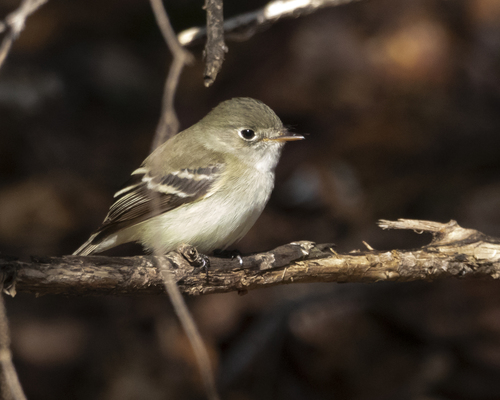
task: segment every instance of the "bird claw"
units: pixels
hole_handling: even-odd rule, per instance
[[[208,283],[209,277],[208,278],[208,273],[210,266],[210,262],[209,257],[204,254],[199,253],[199,257],[201,260],[202,266],[201,264],[200,270],[205,272],[206,276],[207,283]]]
[[[196,268],[200,268],[200,270],[205,272],[208,282],[208,271],[210,267],[210,261],[208,256],[204,254],[198,252],[194,246],[183,244],[178,247],[178,250],[190,264]]]

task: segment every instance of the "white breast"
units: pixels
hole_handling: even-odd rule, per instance
[[[264,172],[258,167],[249,172],[245,177],[236,177],[227,185],[232,189],[215,192],[212,196],[168,212],[159,217],[143,222],[139,228],[140,232],[138,236],[147,248],[160,250],[163,254],[177,248],[180,244],[185,243],[193,245],[201,252],[209,252],[215,249],[224,249],[244,236],[253,225],[262,212],[271,194],[274,184],[274,173],[268,170]]]

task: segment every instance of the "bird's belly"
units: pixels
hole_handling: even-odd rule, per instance
[[[237,192],[226,194],[218,192],[203,200],[179,207],[158,217],[144,222],[142,232],[140,236],[144,245],[150,250],[158,250],[163,254],[176,249],[180,244],[185,243],[195,246],[200,252],[209,252],[215,249],[224,249],[244,236],[253,225],[262,212],[270,196],[274,182],[274,177],[270,174],[269,178],[256,184],[247,178],[241,185],[233,187]]]

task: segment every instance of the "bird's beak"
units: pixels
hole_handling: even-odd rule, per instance
[[[305,139],[305,137],[301,135],[292,134],[292,133],[285,132],[284,134],[278,136],[272,137],[263,140],[270,141],[276,141],[280,142],[291,141],[296,141]]]

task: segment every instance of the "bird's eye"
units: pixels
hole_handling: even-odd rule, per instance
[[[251,129],[243,129],[239,131],[239,133],[240,137],[248,141],[252,140],[256,137],[256,133]]]

